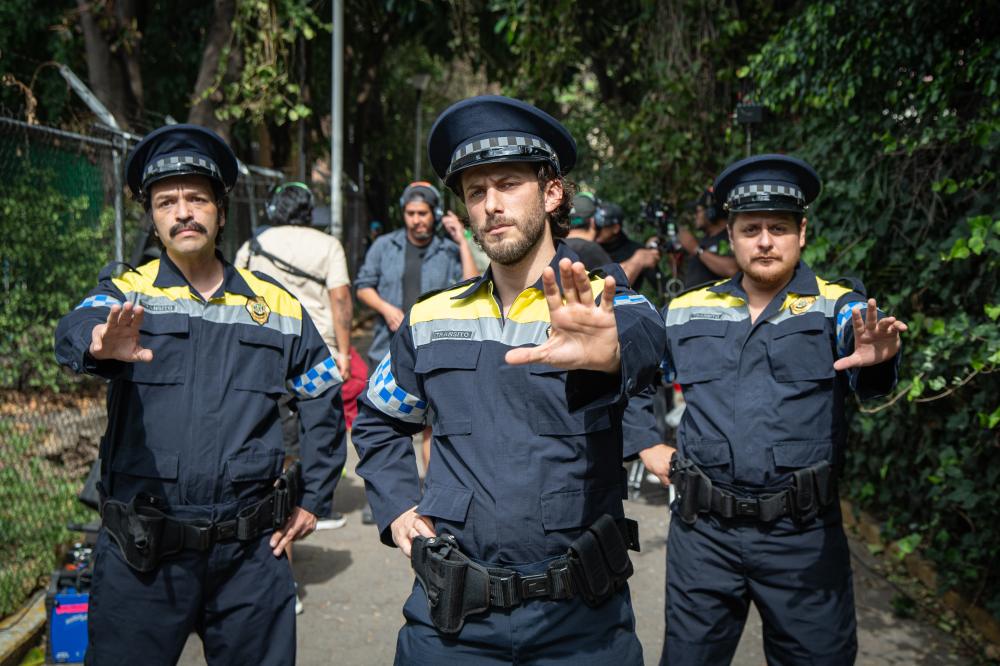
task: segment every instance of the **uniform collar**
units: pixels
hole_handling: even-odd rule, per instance
[[[224,278],[221,287],[222,292],[237,294],[252,298],[256,295],[236,268],[224,258],[221,252],[217,248],[214,255],[223,264]],[[165,250],[161,255],[159,268],[153,284],[156,288],[182,287],[187,285],[190,289],[190,284],[176,265]]]
[[[782,289],[782,293],[792,293],[805,296],[812,296],[819,295],[819,291],[816,276],[810,267],[800,260],[797,265],[791,281]],[[741,284],[744,272],[740,271],[728,280],[720,284],[709,287],[709,291],[722,294],[730,294],[747,300],[747,296]]]
[[[561,288],[561,278],[558,265],[560,260],[565,257],[570,259],[575,262],[580,260],[579,255],[572,250],[562,239],[556,239],[556,253],[549,265],[554,271],[557,285]],[[481,276],[473,282],[465,289],[457,295],[452,297],[452,300],[457,300],[469,297],[487,282],[492,283],[492,263]],[[542,291],[542,281],[540,275],[538,280],[530,287]]]

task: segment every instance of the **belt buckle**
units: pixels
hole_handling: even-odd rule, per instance
[[[756,499],[746,498],[741,499],[737,498],[735,501],[735,512],[738,517],[757,517],[759,513],[758,502]]]
[[[551,585],[548,573],[543,574],[520,576],[520,580],[521,594],[522,598],[536,598],[549,596],[551,592]]]
[[[216,541],[224,541],[236,538],[238,522],[234,520],[219,523],[216,525],[215,536]]]

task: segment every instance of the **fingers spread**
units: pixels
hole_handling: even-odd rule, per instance
[[[839,359],[835,362],[833,366],[836,371],[846,370],[861,365],[861,361],[855,353],[847,357]]]
[[[877,307],[875,299],[869,299],[866,314],[866,328],[869,330],[874,330],[877,320]]]
[[[505,354],[505,361],[511,365],[520,365],[544,362],[545,354],[545,348],[549,343],[542,344],[544,345],[529,347],[523,347],[510,350]]]
[[[610,276],[605,276],[604,283],[600,306],[602,310],[609,312],[613,311],[616,286],[614,278]]]
[[[592,306],[594,302],[593,292],[590,283],[589,277],[585,267],[581,262],[577,262],[572,265],[572,272],[576,289],[578,292],[580,302],[584,305]]]
[[[122,310],[121,306],[117,305],[112,305],[110,309],[106,323],[109,328],[117,326]]]
[[[144,319],[144,315],[145,309],[141,306],[136,306],[134,309],[134,313],[132,323],[133,326],[137,328],[141,326]]]
[[[555,280],[555,274],[551,267],[546,267],[542,274],[543,290],[550,312],[554,312],[562,307],[563,303],[559,288]]]
[[[566,304],[570,305],[575,304],[580,302],[579,293],[574,279],[572,263],[569,259],[565,258],[559,261],[560,278],[563,294]]]

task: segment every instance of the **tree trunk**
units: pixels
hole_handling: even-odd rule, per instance
[[[236,0],[215,0],[213,18],[206,34],[202,58],[192,98],[193,104],[189,112],[188,122],[205,126],[214,130],[228,141],[230,130],[230,122],[218,120],[214,113],[222,99],[221,91],[216,90],[206,97],[205,92],[213,87],[216,81],[222,59],[232,45],[232,25],[236,9]],[[229,54],[224,79],[238,69],[241,58],[234,48]]]
[[[101,30],[97,20],[92,12],[89,0],[77,0],[80,24],[84,35],[89,87],[114,116],[122,127],[127,127],[124,82],[121,72],[121,64],[113,55],[107,38]]]

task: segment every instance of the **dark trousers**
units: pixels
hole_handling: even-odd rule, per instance
[[[635,633],[635,620],[627,587],[598,608],[591,608],[574,599],[556,601],[536,600],[507,611],[492,610],[485,614],[468,617],[461,631],[454,635],[441,635],[431,622],[427,597],[422,586],[415,581],[413,590],[402,610],[407,623],[399,630],[395,663],[400,666],[418,666],[506,664],[531,665],[571,664],[575,666],[630,666],[643,664],[642,648]],[[538,573],[545,570],[545,563],[515,567],[521,573]]]
[[[97,540],[88,622],[89,640],[85,663],[98,666],[145,664],[151,666],[176,664],[191,632],[196,631],[203,641],[206,662],[209,666],[259,664],[292,666],[295,662],[294,584],[287,558],[275,559],[268,545],[269,534],[251,542],[220,544],[205,552],[185,551],[162,562],[155,571],[138,573],[125,563],[117,546],[103,529]]]
[[[713,517],[699,518],[694,525],[686,525],[675,515],[671,520],[667,545],[667,591],[665,644],[661,663],[671,666],[730,664],[745,624],[750,603],[754,603],[762,617],[765,655],[769,665],[809,665],[827,666],[853,664],[857,653],[856,626],[850,557],[845,534],[838,520],[824,526],[819,520],[803,531],[786,519],[770,527],[745,522],[721,521]]]

